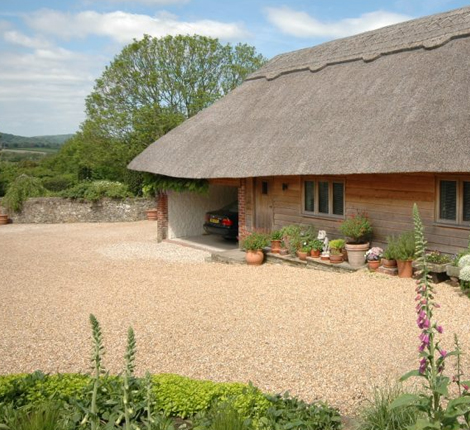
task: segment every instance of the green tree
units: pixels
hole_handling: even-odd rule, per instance
[[[111,136],[121,139],[128,139],[130,134],[143,131],[138,128],[147,128],[145,135],[153,140],[167,130],[168,126],[173,127],[184,119],[192,116],[226,94],[240,84],[247,75],[263,65],[267,60],[252,47],[245,44],[223,45],[216,39],[200,36],[168,36],[160,39],[145,35],[143,39],[137,40],[125,47],[115,58],[97,81],[93,91],[86,99],[87,119],[96,123]],[[148,133],[149,129],[154,131],[153,135]]]

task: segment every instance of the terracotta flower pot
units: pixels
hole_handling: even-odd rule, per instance
[[[387,260],[389,259],[382,258],[381,262],[384,267],[389,268],[395,268],[397,265],[397,261],[392,259],[393,260]]]
[[[398,272],[398,276],[401,278],[411,278],[413,274],[412,260],[403,261],[401,260],[397,260]]]
[[[342,253],[338,255],[332,254],[330,254],[330,262],[333,264],[339,264],[343,262],[343,257]]]
[[[301,260],[306,260],[307,256],[308,256],[308,252],[304,252],[299,250],[298,252],[297,250],[297,257]]]
[[[8,224],[9,220],[9,219],[8,215],[0,214],[0,225],[4,225]]]
[[[324,255],[326,254],[321,254],[320,258],[321,258],[322,261],[330,261],[330,256],[328,254]]]
[[[271,252],[274,253],[280,253],[281,247],[281,240],[271,240]]]
[[[262,264],[264,260],[264,254],[262,250],[248,250],[247,249],[245,258],[248,265],[252,265],[257,266]]]
[[[361,244],[349,244],[345,244],[348,255],[348,262],[352,268],[360,268],[364,266],[365,260],[365,254],[369,247],[369,243]]]
[[[312,250],[311,252],[311,256],[314,258],[319,258],[321,253],[321,250]]]
[[[156,221],[157,219],[157,209],[150,209],[146,211],[147,219],[150,221]]]
[[[376,271],[380,265],[381,264],[380,260],[372,260],[374,261],[369,261],[367,262],[369,270],[372,271]]]

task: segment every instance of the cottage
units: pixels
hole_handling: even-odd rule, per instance
[[[151,145],[129,164],[130,169],[183,178],[207,178],[211,185],[211,192],[204,203],[201,197],[171,195],[160,200],[160,238],[193,233],[201,227],[204,211],[238,196],[241,237],[254,228],[269,230],[293,223],[312,224],[327,231],[331,237],[339,236],[338,226],[348,214],[366,211],[373,222],[375,243],[382,244],[388,235],[412,229],[411,210],[414,201],[419,205],[430,247],[451,253],[468,246],[470,220],[470,6],[445,13],[414,20],[275,57],[231,93],[187,121]]]

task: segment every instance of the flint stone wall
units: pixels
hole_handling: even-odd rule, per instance
[[[30,198],[25,203],[23,209],[20,213],[8,213],[13,223],[67,223],[90,222],[122,222],[146,220],[146,210],[151,209],[156,207],[156,199],[134,198],[130,198],[122,200],[107,199],[103,199],[97,202],[90,202],[54,197],[49,198]]]

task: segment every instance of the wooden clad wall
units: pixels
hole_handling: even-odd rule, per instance
[[[425,226],[429,249],[438,249],[443,252],[450,253],[455,253],[468,246],[469,229],[465,228],[439,225],[435,223],[436,177],[432,174],[392,174],[388,175],[351,175],[340,179],[345,179],[345,209],[347,215],[359,212],[366,212],[371,218],[374,230],[374,245],[385,246],[386,236],[413,229],[412,214],[413,203],[417,203]],[[312,224],[318,229],[326,230],[330,238],[342,237],[338,229],[342,220],[307,216],[302,213],[302,180],[298,175],[288,177],[275,177],[272,188],[273,210],[273,225],[276,229],[289,224]],[[247,228],[257,227],[253,223],[256,206],[252,200],[252,181],[250,178],[247,182],[247,194],[251,196],[247,201],[247,218],[252,225]],[[281,189],[283,183],[289,185],[286,190]]]

